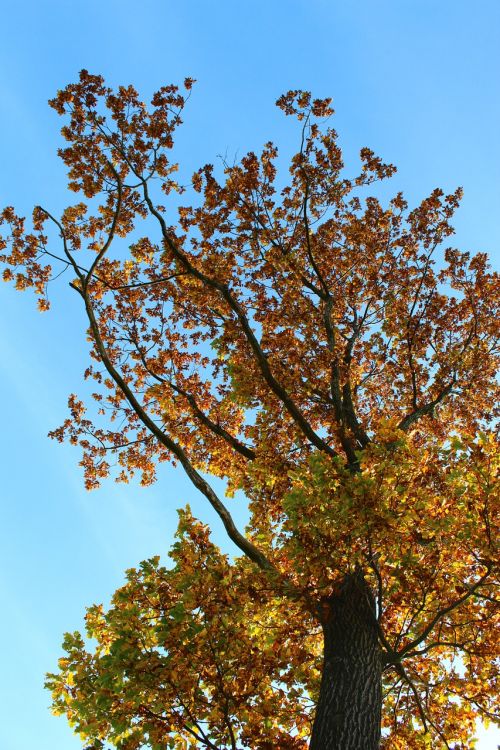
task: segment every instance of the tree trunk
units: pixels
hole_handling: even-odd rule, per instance
[[[310,750],[377,750],[380,744],[382,691],[381,684],[382,663],[375,620],[375,605],[372,593],[360,571],[346,576],[338,589],[324,602],[321,617],[324,636],[324,660],[319,699],[310,744]]]

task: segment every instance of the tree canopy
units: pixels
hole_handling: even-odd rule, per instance
[[[343,162],[329,102],[292,90],[277,100],[278,108],[298,121],[298,149],[285,167],[273,142],[233,164],[205,165],[187,183],[174,160],[174,139],[188,95],[175,86],[162,87],[147,108],[133,87],[107,88],[102,78],[82,71],[79,81],[60,91],[50,105],[65,118],[61,156],[68,169],[69,189],[84,195],[58,219],[45,207],[35,207],[30,229],[12,207],[2,211],[4,279],[37,292],[40,310],[48,309],[47,284],[66,270],[87,314],[91,361],[84,376],[94,382],[93,402],[70,395],[70,417],[51,436],[81,446],[86,486],[93,489],[111,473],[121,482],[139,474],[142,485],[155,481],[158,461],[178,463],[216,511],[242,556],[232,560],[211,543],[208,527],[183,509],[168,569],[155,556],[128,574],[109,607],[90,607],[86,620],[88,639],[67,634],[58,672],[47,677],[55,712],[65,714],[92,748],[108,742],[120,748],[307,748],[316,707],[327,690],[321,633],[340,621],[358,592],[375,638],[382,672],[382,748],[470,748],[477,718],[499,721],[498,568],[498,452],[494,426],[498,413],[498,279],[483,253],[472,255],[448,246],[462,190],[446,195],[438,188],[411,210],[401,192],[383,203],[377,186],[396,172],[366,147],[360,151],[361,167],[350,177]],[[252,514],[247,530],[238,529],[224,501],[206,476],[224,478],[228,496],[243,492]]]

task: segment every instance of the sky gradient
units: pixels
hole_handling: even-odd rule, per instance
[[[466,193],[455,222],[458,248],[488,252],[498,268],[500,208],[500,94],[500,2],[484,0],[473,5],[467,0],[255,0],[251,2],[144,0],[140,4],[126,0],[9,3],[3,11],[0,56],[0,205],[12,204],[26,214],[39,202],[56,214],[73,198],[66,193],[64,168],[56,156],[61,121],[45,102],[60,88],[76,79],[81,67],[103,75],[111,85],[134,83],[145,99],[159,86],[191,76],[198,81],[186,111],[177,154],[188,173],[221,154],[233,159],[271,139],[292,148],[297,135],[273,105],[279,95],[290,88],[310,89],[317,97],[332,96],[337,114],[335,122],[348,163],[355,167],[358,150],[366,145],[399,167],[392,191],[403,190],[412,205],[438,185],[449,191],[462,184]],[[82,746],[62,719],[53,718],[48,711],[49,697],[42,689],[44,672],[56,667],[63,631],[81,628],[85,605],[106,600],[123,581],[123,570],[156,553],[167,553],[177,521],[175,509],[189,501],[196,516],[212,524],[215,539],[228,549],[220,524],[179,471],[162,467],[158,484],[146,490],[107,483],[101,490],[87,494],[82,487],[78,450],[49,441],[45,434],[65,420],[67,393],[78,391],[86,359],[84,321],[75,296],[63,283],[52,290],[53,313],[37,315],[33,298],[0,286],[0,375],[4,428],[0,435],[2,478],[0,553],[1,638],[4,645],[0,691],[0,747],[4,750],[76,750]],[[478,750],[494,750],[500,736],[489,733],[477,745]],[[245,508],[234,513],[244,523]]]

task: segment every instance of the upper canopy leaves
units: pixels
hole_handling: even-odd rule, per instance
[[[308,711],[300,696],[315,693],[317,642],[311,619],[344,573],[360,567],[378,592],[380,640],[390,672],[386,718],[391,747],[427,747],[430,735],[467,744],[475,714],[494,715],[486,684],[498,678],[493,661],[497,565],[498,495],[493,468],[495,442],[488,432],[498,401],[498,282],[485,257],[445,248],[462,191],[446,195],[438,189],[411,211],[400,193],[384,205],[368,188],[396,171],[367,148],[361,150],[361,171],[348,177],[334,129],[319,122],[332,114],[329,100],[312,100],[309,94],[292,90],[277,101],[279,108],[300,121],[299,151],[291,157],[288,175],[279,174],[278,150],[271,142],[234,165],[204,166],[192,176],[193,204],[189,206],[171,154],[186,98],[175,85],[161,88],[147,108],[132,87],[106,88],[102,78],[82,71],[79,82],[61,90],[51,104],[66,120],[60,154],[68,168],[69,188],[83,194],[84,201],[67,208],[59,220],[41,206],[34,209],[32,232],[10,207],[0,214],[8,233],[0,242],[5,279],[39,294],[41,310],[48,307],[45,291],[53,275],[68,269],[87,313],[92,362],[85,374],[96,382],[97,415],[73,394],[70,398],[71,417],[51,435],[81,445],[87,487],[95,487],[110,472],[110,456],[117,458],[121,481],[140,471],[143,484],[153,482],[157,461],[176,460],[219,514],[228,534],[247,558],[230,564],[208,541],[205,529],[185,517],[172,572],[151,563],[132,573],[107,614],[91,609],[88,622],[98,650],[88,654],[80,637],[67,640],[69,656],[50,680],[56,707],[77,721],[86,737],[109,739],[125,748],[199,741],[207,747],[303,747]],[[229,492],[245,491],[253,517],[246,536],[237,529],[229,512],[203,474],[224,477]]]

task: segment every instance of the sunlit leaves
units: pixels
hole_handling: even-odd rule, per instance
[[[384,747],[397,748],[470,747],[475,716],[498,717],[498,485],[497,442],[490,428],[498,414],[498,279],[485,257],[445,247],[453,233],[451,221],[463,194],[435,189],[413,209],[401,193],[383,202],[377,183],[394,175],[395,167],[363,147],[359,166],[347,171],[331,118],[331,102],[294,89],[278,99],[278,108],[299,121],[296,153],[283,155],[271,141],[234,164],[204,165],[195,174],[178,176],[174,138],[193,80],[159,89],[147,106],[131,85],[113,90],[99,77],[82,70],[79,81],[60,91],[50,104],[64,118],[62,158],[68,170],[68,189],[84,195],[56,218],[44,207],[34,208],[32,231],[10,206],[0,213],[3,280],[38,294],[40,310],[48,309],[47,285],[65,270],[86,311],[91,362],[84,375],[93,385],[86,398],[69,397],[70,417],[50,435],[81,447],[86,486],[91,490],[111,473],[119,481],[155,482],[159,461],[178,462],[216,510],[232,540],[247,557],[230,562],[210,542],[207,529],[184,512],[170,570],[152,559],[130,574],[108,610],[91,607],[86,618],[91,646],[78,635],[67,636],[59,673],[48,678],[56,707],[95,746],[107,740],[123,750],[198,747],[304,748],[318,688],[318,606],[352,570],[362,570],[377,599],[378,632],[385,671]],[[205,478],[206,473],[225,479],[228,497],[245,495],[252,517],[244,537]]]
[[[177,541],[171,553],[174,568],[162,568],[157,557],[143,563],[139,569],[127,571],[127,584],[116,592],[109,612],[94,606],[87,611],[86,624],[92,650],[78,634],[67,635],[64,644],[66,655],[59,663],[60,673],[49,676],[47,683],[53,693],[55,711],[67,714],[87,741],[106,739],[120,748],[171,746],[175,748],[196,747],[207,738],[218,747],[231,747],[231,737],[237,737],[247,747],[304,748],[303,736],[309,733],[312,702],[307,696],[318,680],[319,635],[311,635],[311,616],[300,607],[276,598],[265,582],[243,559],[232,565],[209,540],[207,530],[188,513],[182,511]],[[294,658],[300,658],[300,665],[295,669]]]

